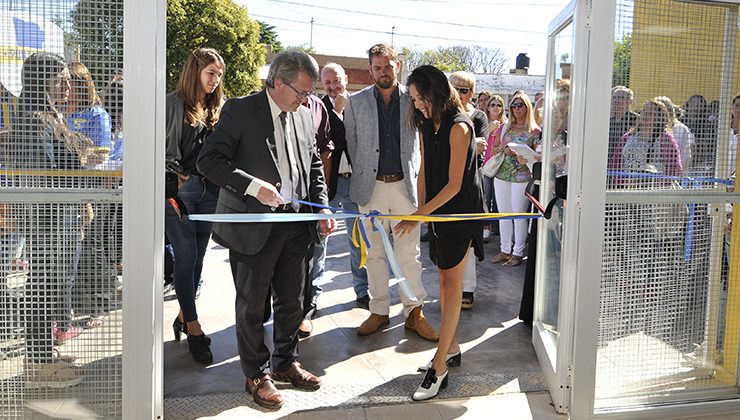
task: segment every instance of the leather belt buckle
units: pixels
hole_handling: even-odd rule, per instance
[[[376,180],[377,180],[388,183],[392,182],[396,182],[402,180],[404,176],[403,176],[402,172],[398,174],[386,175],[380,175],[376,176]]]
[[[351,173],[339,173],[338,175],[343,178],[349,178],[351,177]]]

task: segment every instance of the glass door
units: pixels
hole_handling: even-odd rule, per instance
[[[568,150],[568,121],[570,114],[571,64],[574,55],[574,40],[573,7],[569,7],[552,23],[549,38],[546,88],[543,115],[542,140],[538,148],[542,155],[539,201],[546,210],[546,217],[537,221],[537,251],[533,340],[547,384],[557,411],[567,413],[570,390],[568,368],[569,353],[562,345],[568,346],[567,340],[561,342],[572,328],[567,328],[572,322],[561,317],[569,314],[560,314],[561,295],[574,287],[565,287],[564,257],[566,253],[563,245],[568,236],[566,217],[567,207],[565,188],[567,178]]]

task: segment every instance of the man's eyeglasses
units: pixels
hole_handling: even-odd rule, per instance
[[[522,102],[518,102],[516,103],[512,103],[511,106],[512,109],[516,109],[520,108],[525,107],[525,104]]]
[[[469,93],[471,89],[469,88],[459,87],[455,87],[455,88],[460,94],[465,95]]]
[[[313,94],[314,92],[313,90],[307,91],[300,91],[298,90],[290,84],[285,82],[285,86],[286,85],[292,89],[296,94],[299,99],[305,99]]]

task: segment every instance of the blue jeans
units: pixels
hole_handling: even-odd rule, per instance
[[[185,322],[190,322],[198,319],[195,304],[195,291],[200,280],[205,252],[210,238],[212,223],[206,222],[181,221],[173,208],[169,203],[165,203],[165,231],[170,241],[174,255],[174,269],[173,274],[176,293]],[[217,186],[201,176],[191,175],[177,193],[179,197],[185,205],[190,214],[207,214],[215,212],[219,190]]]
[[[361,254],[360,248],[354,245],[352,239],[352,228],[354,220],[349,218],[346,222],[346,234],[350,256],[350,263],[354,290],[358,298],[368,295],[368,287],[367,272],[365,268],[360,268]],[[350,199],[350,178],[346,178],[339,176],[337,182],[336,193],[334,197],[330,202],[331,207],[341,207],[348,212],[359,212],[358,205]]]

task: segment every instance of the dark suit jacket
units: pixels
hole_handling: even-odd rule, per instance
[[[347,144],[345,136],[345,129],[343,120],[338,117],[334,111],[334,107],[328,95],[325,95],[322,100],[329,114],[330,136],[334,146],[334,150],[331,157],[332,164],[328,184],[328,194],[329,200],[333,199],[336,193],[339,166],[342,156],[346,155],[348,161],[351,165],[351,160],[347,148]]]
[[[266,91],[264,90],[252,95],[228,100],[223,107],[218,124],[203,146],[197,163],[198,171],[221,188],[216,213],[271,213],[271,209],[245,193],[248,186],[255,177],[275,185],[279,191],[280,179],[277,162],[277,152],[274,135],[274,128]],[[310,201],[322,204],[328,203],[321,161],[316,151],[313,124],[310,111],[302,106],[292,115],[298,133],[299,171]],[[272,227],[272,223],[214,223],[213,237],[216,242],[238,253],[252,255],[260,251],[268,238]],[[310,223],[313,240],[318,240],[315,223]],[[317,210],[303,206],[302,211],[313,212]]]

